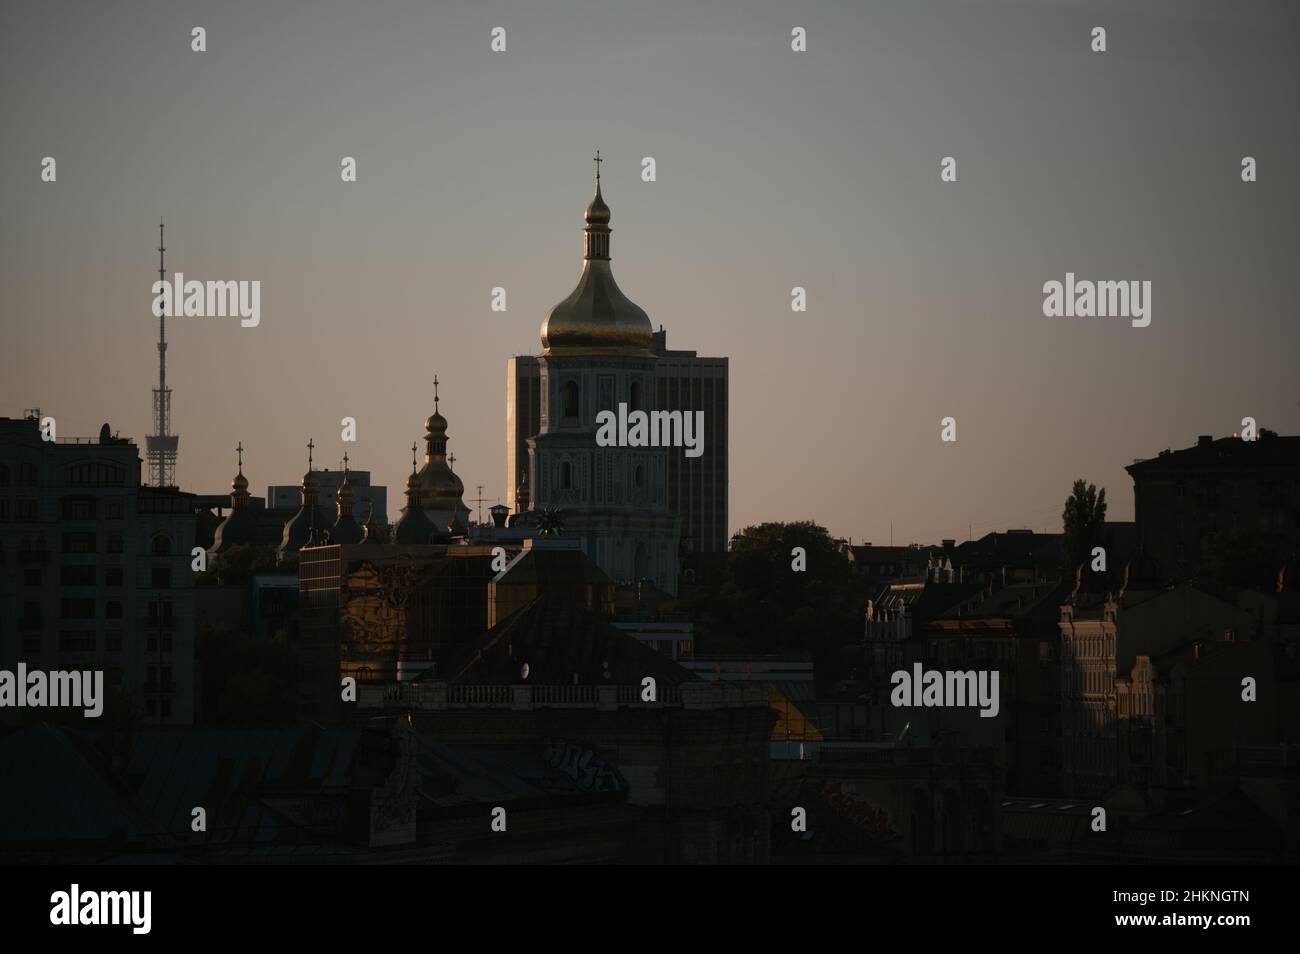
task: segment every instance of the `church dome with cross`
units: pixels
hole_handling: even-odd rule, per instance
[[[448,435],[447,419],[439,412],[439,382],[435,375],[434,381],[435,397],[435,410],[426,420],[426,442],[425,463],[414,476],[422,508],[430,521],[439,532],[464,533],[468,528],[469,509],[463,502],[464,484],[453,470],[455,456],[447,453]]]
[[[610,263],[610,209],[602,197],[599,166],[602,161],[597,151],[595,194],[585,212],[585,243],[584,266],[576,288],[567,298],[553,307],[541,327],[541,340],[547,354],[619,353],[624,354],[648,354],[653,330],[648,314],[622,292],[612,274]]]

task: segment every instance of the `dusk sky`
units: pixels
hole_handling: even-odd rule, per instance
[[[244,329],[237,318],[170,319],[168,371],[183,490],[224,493],[242,440],[251,492],[300,480],[311,436],[318,466],[336,467],[344,452],[388,488],[391,517],[432,402],[435,372],[467,505],[504,496],[506,358],[540,352],[539,325],[578,280],[595,149],[602,151],[614,275],[675,348],[730,357],[730,526],[809,518],[857,541],[928,542],[1015,527],[1055,530],[1073,478],[1107,487],[1112,519],[1132,519],[1131,462],[1239,429],[1244,415],[1284,434],[1300,433],[1296,283],[1299,278],[1300,5],[1280,2],[699,2],[85,2],[5,2],[0,8],[0,256],[0,416],[36,406],[57,418],[59,436],[96,435],[103,421],[144,446],[157,367],[151,297],[160,216],[166,219],[167,268],[201,280],[261,280],[261,325]],[[1044,318],[1042,285],[1069,272],[1083,279],[1151,281],[1153,320]],[[1257,158],[1258,182],[1241,182],[1241,157]],[[791,287],[807,288],[808,312],[791,312]],[[358,442],[339,440],[344,415],[358,419]],[[957,418],[957,443],[940,442],[942,417]],[[1107,53],[1090,51],[1092,27],[1107,28]],[[340,181],[342,157],[356,157],[358,182]],[[958,181],[940,182],[942,157],[956,157]],[[807,29],[808,52],[790,50],[791,28]],[[508,311],[490,310],[492,287],[506,288]],[[57,159],[57,182],[40,181],[44,156]],[[490,51],[492,28],[507,30],[507,52]],[[207,52],[190,50],[194,26],[207,29]],[[644,156],[656,158],[657,182],[640,181]]]

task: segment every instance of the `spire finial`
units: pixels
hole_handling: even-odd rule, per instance
[[[417,445],[414,441],[411,448],[412,452],[412,474],[414,475],[417,471],[416,461],[417,459]]]
[[[243,450],[242,445],[242,441],[240,441],[236,448],[238,456],[238,470],[241,475],[242,473],[242,456]]]
[[[314,440],[310,437],[307,446],[309,453],[309,472],[314,469],[313,466],[313,457],[312,453],[314,449]]]
[[[349,457],[347,453],[345,452],[343,459],[344,478],[347,479],[348,473]]]
[[[436,373],[433,381],[435,389],[435,413],[439,412],[438,411],[439,395],[438,391],[439,385],[439,381]]]
[[[600,163],[604,161],[600,155],[600,150],[598,149],[593,160],[596,165],[596,180],[600,181]]]
[[[450,455],[448,459],[449,469],[454,469],[455,456],[453,451]]]

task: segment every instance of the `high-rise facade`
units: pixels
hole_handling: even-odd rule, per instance
[[[131,440],[112,436],[106,424],[98,438],[42,439],[38,419],[0,419],[0,666],[5,669],[20,661],[33,670],[104,670],[106,685],[126,689],[147,726],[186,724],[193,722],[195,624],[191,560],[195,525],[195,497],[175,489],[142,486],[139,448]]]
[[[689,552],[712,555],[725,554],[729,539],[728,516],[728,385],[729,362],[727,357],[699,357],[696,351],[667,350],[666,333],[662,327],[653,336],[651,351],[657,355],[655,366],[656,407],[661,411],[703,412],[703,448],[700,456],[670,455],[667,468],[667,503],[669,510],[681,516],[683,541]]]

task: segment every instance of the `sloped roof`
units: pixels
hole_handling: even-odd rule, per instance
[[[638,685],[645,676],[653,676],[660,686],[699,681],[697,677],[656,651],[645,646],[634,637],[610,625],[607,618],[574,604],[565,597],[544,592],[468,646],[461,660],[450,668],[453,683],[491,685],[522,683],[521,668],[525,662],[529,667],[528,683],[555,685],[572,685],[575,671],[582,685],[605,684]]]

